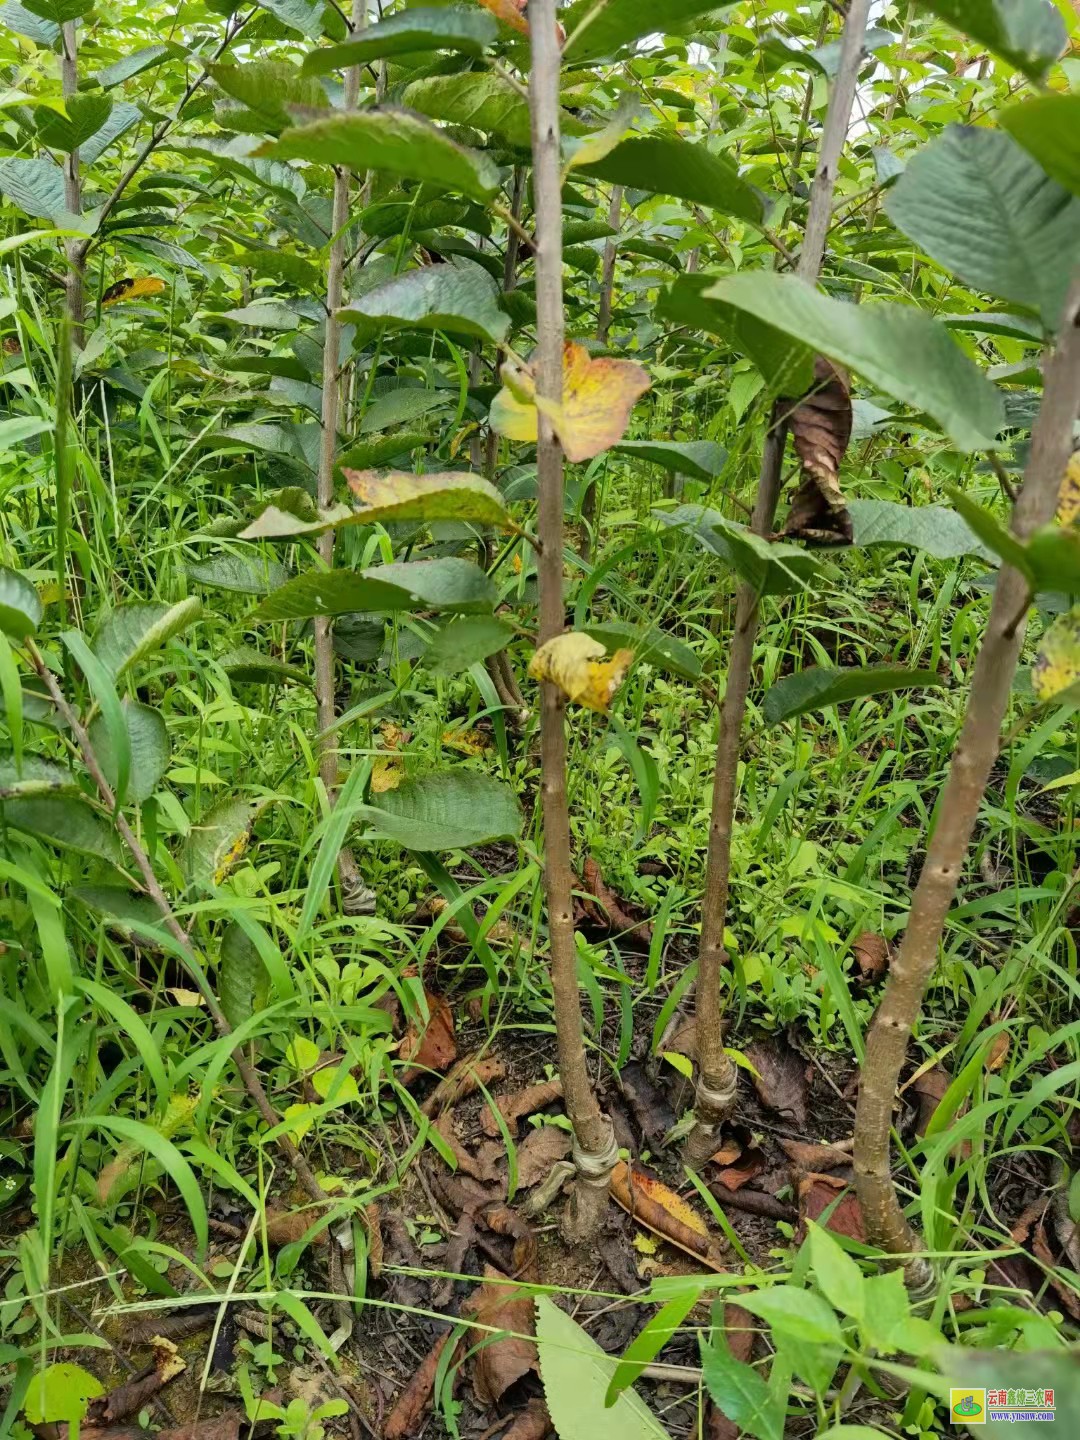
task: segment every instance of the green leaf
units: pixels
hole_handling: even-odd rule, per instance
[[[67,152],[76,150],[101,129],[111,114],[113,103],[108,95],[97,92],[70,95],[65,102],[67,117],[47,111],[38,126],[38,139],[50,148]]]
[[[712,1344],[701,1343],[702,1366],[705,1382],[713,1402],[736,1427],[759,1440],[783,1440],[784,1415],[778,1412],[766,1383],[754,1368],[733,1356],[722,1334],[715,1334]]]
[[[1071,276],[1080,258],[1080,201],[1056,183],[1007,135],[982,127],[952,125],[930,145],[917,152],[885,202],[885,210],[896,225],[938,263],[975,289],[1037,309],[1047,330],[1057,328]]]
[[[1080,93],[1044,95],[1006,108],[1000,113],[999,123],[1022,147],[1036,159],[1049,176],[1075,195],[1080,195]]]
[[[796,1339],[815,1344],[842,1345],[843,1337],[839,1321],[827,1303],[817,1295],[792,1285],[782,1284],[761,1290],[740,1294],[739,1305],[763,1319],[776,1331],[792,1335]]]
[[[964,492],[953,486],[945,487],[955,508],[970,529],[989,551],[1013,566],[1033,581],[1034,575],[1025,546],[1019,541],[990,513]]]
[[[756,271],[724,278],[708,291],[709,296],[746,311],[857,372],[886,393],[934,416],[960,450],[992,449],[1005,422],[1004,405],[993,385],[951,338],[948,331],[923,311],[897,304],[850,304],[826,296],[797,277]]]
[[[860,1329],[868,1344],[882,1353],[890,1353],[898,1349],[896,1337],[900,1329],[911,1317],[911,1308],[901,1270],[893,1270],[864,1278],[865,1305],[863,1314],[859,1318]]]
[[[43,613],[43,607],[36,589],[23,575],[0,565],[0,630],[18,642],[35,633]]]
[[[805,393],[812,385],[814,353],[809,346],[746,312],[712,298],[713,277],[701,274],[684,275],[662,292],[655,312],[658,320],[720,336],[733,347],[751,358],[770,387],[780,394],[797,395]]]
[[[404,111],[383,109],[315,118],[307,116],[278,140],[262,145],[255,154],[281,160],[298,159],[390,174],[440,186],[484,203],[499,190],[499,174],[489,156],[457,144],[444,132],[423,119]]]
[[[467,260],[453,259],[448,263],[429,265],[409,272],[374,288],[353,302],[341,312],[343,319],[377,321],[391,330],[406,328],[441,330],[501,343],[510,329],[510,319],[499,307],[497,286],[482,267]]]
[[[266,799],[250,801],[235,798],[221,801],[210,809],[191,830],[184,848],[182,859],[183,868],[189,880],[202,889],[211,889],[221,884],[246,852],[257,816],[272,802]]]
[[[58,228],[87,233],[88,221],[72,214],[66,209],[63,171],[52,159],[2,158],[0,162],[0,192],[28,215],[51,220]]]
[[[514,791],[503,782],[472,770],[457,769],[444,772],[434,772],[407,780],[398,787],[377,797],[378,802],[362,806],[358,812],[378,837],[394,840],[409,850],[430,851],[467,848],[498,839],[516,839],[521,833],[522,813]]]
[[[763,714],[766,724],[773,725],[806,713],[868,696],[915,688],[942,688],[944,683],[935,672],[880,666],[870,666],[858,669],[834,669],[830,667],[812,667],[783,678],[767,692],[763,706]]]
[[[226,1018],[234,1029],[241,1025],[257,1011],[265,1007],[269,993],[269,976],[258,950],[251,938],[241,927],[233,923],[226,927],[221,939],[217,980],[218,998]]]
[[[142,803],[153,794],[170,761],[171,749],[166,723],[159,712],[126,697],[121,702],[121,713],[126,725],[130,748],[130,771],[125,794],[117,797],[121,804]],[[104,716],[99,713],[89,727],[89,735],[106,777],[115,790],[117,783],[117,767],[110,732]]]
[[[349,468],[356,470],[377,469],[401,460],[405,456],[427,445],[430,437],[424,433],[407,431],[351,446],[338,457],[337,469]]]
[[[287,61],[260,60],[241,65],[209,62],[206,67],[217,85],[224,93],[237,100],[264,123],[259,128],[276,131],[287,128],[293,122],[287,106],[295,105],[318,109],[329,108],[327,95],[318,81],[305,75],[297,66]]]
[[[686,529],[706,548],[719,556],[761,595],[790,594],[805,590],[819,571],[820,565],[816,557],[800,547],[782,542],[769,542],[718,512],[701,506],[682,506],[671,512],[653,511],[655,518],[671,529]]]
[[[300,667],[289,664],[272,655],[265,654],[252,646],[243,645],[229,650],[217,661],[233,683],[272,683],[290,681],[311,686],[312,681],[307,671]]]
[[[60,27],[51,21],[43,19],[34,13],[24,5],[13,0],[0,6],[0,26],[32,40],[36,44],[49,48],[56,45],[60,37]]]
[[[861,1321],[865,1315],[867,1304],[866,1281],[857,1263],[827,1230],[813,1222],[808,1222],[808,1234],[811,1272],[815,1283],[832,1306],[843,1314]]]
[[[651,1363],[676,1332],[700,1298],[700,1289],[695,1284],[665,1303],[638,1333],[618,1362],[605,1393],[605,1406],[610,1408],[624,1391],[637,1380],[647,1365]]]
[[[509,529],[515,528],[499,492],[487,479],[465,472],[430,473],[426,474],[361,472],[343,469],[343,474],[362,503],[358,509],[342,504],[313,518],[299,517],[270,504],[238,537],[244,539],[273,538],[316,533],[345,526],[410,522],[458,521]]]
[[[613,56],[622,48],[659,30],[673,31],[690,21],[730,6],[717,5],[717,0],[665,0],[662,11],[657,10],[656,0],[608,0],[606,7],[598,7],[595,0],[577,0],[561,18],[568,37],[563,59],[575,62]],[[579,31],[583,20],[587,19],[589,23]]]
[[[111,112],[103,124],[80,149],[80,162],[87,167],[93,164],[104,152],[111,145],[143,118],[141,109],[136,105],[123,100],[114,104]]]
[[[95,78],[102,89],[110,89],[159,64],[171,54],[170,47],[164,44],[152,44],[127,55],[98,72]]]
[[[760,225],[764,215],[763,195],[740,176],[736,165],[725,157],[711,153],[704,143],[695,143],[672,136],[650,135],[625,139],[602,160],[580,166],[580,173],[611,183],[685,200]]]
[[[205,561],[189,563],[187,569],[188,577],[198,583],[234,593],[253,595],[266,595],[286,585],[289,579],[289,570],[278,561],[268,558],[243,556],[226,553],[214,556]]]
[[[1063,527],[1053,524],[1038,529],[1021,552],[1025,565],[1020,566],[1023,573],[1029,574],[1034,592],[1059,591],[1074,595],[1080,594],[1080,531],[1073,526]]]
[[[604,645],[610,654],[620,648],[628,648],[634,651],[636,659],[693,681],[700,680],[702,673],[702,663],[697,654],[686,644],[657,628],[647,627],[643,628],[617,621],[595,624],[586,621],[577,627]]]
[[[87,801],[73,796],[41,795],[7,801],[2,806],[3,822],[13,828],[36,836],[58,846],[117,864],[122,862],[124,852],[114,830]]]
[[[322,20],[323,6],[316,0],[257,0],[257,3],[271,14],[284,25],[310,38],[319,38],[322,33]]]
[[[536,1336],[542,1381],[552,1424],[560,1440],[648,1440],[668,1440],[666,1431],[633,1389],[623,1391],[609,1409],[605,1404],[605,1394],[619,1361],[605,1353],[585,1330],[556,1306],[548,1296],[536,1296]]]
[[[77,1425],[86,1415],[89,1401],[104,1394],[104,1387],[96,1377],[76,1364],[65,1362],[50,1365],[34,1374],[26,1391],[23,1404],[27,1420],[34,1424],[65,1422]]]
[[[1040,640],[1037,657],[1031,671],[1032,688],[1037,699],[1044,704],[1072,697],[1080,680],[1080,605],[1058,617],[1050,626]]]
[[[22,445],[24,441],[54,429],[53,421],[39,416],[13,416],[0,422],[0,454],[13,450]]]
[[[78,783],[74,774],[62,765],[45,757],[34,755],[23,755],[20,766],[16,764],[13,755],[0,753],[0,801],[24,797],[74,792],[78,791]]]
[[[340,571],[311,573],[297,577],[265,600],[252,617],[260,621],[295,619],[359,612],[391,612],[415,609],[439,609],[463,612],[493,610],[498,595],[492,580],[474,564],[456,556],[439,559],[388,564],[360,572]]]
[[[513,640],[515,633],[513,625],[495,616],[477,615],[454,619],[435,632],[430,641],[425,656],[425,661],[432,674],[442,676],[460,673],[506,647]]]
[[[713,441],[672,442],[657,440],[623,441],[613,447],[613,452],[654,464],[671,473],[686,475],[699,480],[708,481],[721,474],[727,461],[727,450]]]
[[[200,618],[202,610],[201,600],[193,597],[172,605],[158,602],[125,604],[115,608],[100,622],[91,647],[115,681],[133,665]]]
[[[402,386],[379,396],[367,409],[359,426],[360,435],[381,432],[395,427],[408,425],[434,410],[446,408],[453,403],[453,397],[446,392],[414,387]],[[409,436],[396,437],[403,441]]]
[[[1080,1360],[1074,1347],[1045,1351],[991,1349],[984,1351],[942,1348],[933,1357],[950,1387],[1009,1389],[1052,1389],[1055,1393],[1054,1423],[1056,1432],[1068,1436],[1080,1433]],[[999,1423],[996,1432],[1021,1435],[1021,1440],[1047,1432],[1047,1422],[1014,1422]],[[987,1424],[984,1415],[967,1422],[963,1416],[954,1416],[952,1425],[966,1424],[973,1439],[995,1432],[994,1423]]]
[[[494,17],[482,10],[415,8],[390,16],[367,28],[359,38],[326,48],[316,49],[304,58],[304,71],[308,74],[320,74],[398,55],[441,49],[453,50],[477,57],[498,37],[498,27]]]
[[[995,554],[975,534],[967,523],[954,510],[939,505],[913,506],[885,500],[852,500],[847,503],[853,526],[853,545],[864,548],[880,545],[897,545],[920,549],[940,559],[950,559],[969,554],[988,560]]]
[[[94,0],[25,0],[26,8],[41,17],[57,25],[61,25],[79,18],[93,8]]]
[[[454,75],[440,75],[414,81],[404,92],[403,103],[411,109],[430,118],[483,131],[519,148],[527,148],[531,142],[531,124],[528,105],[517,89],[497,74],[468,72]],[[584,128],[571,122],[571,132]]]
[[[1062,17],[1051,0],[920,0],[921,6],[1001,56],[1031,79],[1040,81],[1065,48],[1067,37]]]
[[[175,944],[164,930],[161,913],[153,900],[147,895],[129,890],[124,886],[89,885],[74,888],[68,892],[68,896],[77,900],[95,913],[110,922],[112,928],[127,939],[142,939],[145,945],[147,935],[156,931],[160,933],[163,949]]]

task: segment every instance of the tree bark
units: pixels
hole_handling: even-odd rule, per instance
[[[1027,608],[1032,598],[1027,580],[1010,565],[1002,565],[997,578],[987,629],[975,668],[964,722],[937,810],[938,820],[914,894],[902,945],[890,968],[883,998],[870,1028],[861,1079],[854,1139],[855,1181],[869,1242],[896,1256],[913,1256],[907,1268],[908,1283],[921,1289],[930,1279],[930,1265],[918,1252],[920,1243],[904,1214],[891,1177],[890,1138],[895,1091],[911,1034],[936,963],[947,913],[953,902],[987,782],[999,751],[1000,734],[1025,633]],[[1046,367],[1044,397],[1022,489],[1014,508],[1012,532],[1021,541],[1054,518],[1060,486],[1073,446],[1073,429],[1080,410],[1080,277],[1067,300],[1056,350]]]
[[[577,1243],[589,1240],[598,1230],[607,1206],[608,1179],[618,1157],[611,1125],[600,1109],[588,1073],[578,989],[572,903],[572,877],[563,696],[557,687],[545,682],[541,688],[541,782],[544,834],[544,871],[558,1055],[567,1113],[574,1129],[577,1176],[563,1225],[567,1238]],[[540,396],[558,404],[562,399],[564,324],[562,276],[562,221],[559,92],[560,50],[557,35],[556,0],[533,0],[529,8],[532,54],[530,85],[536,249],[535,265],[538,313],[537,389]],[[548,417],[540,412],[538,446],[540,643],[564,633],[563,555],[564,464],[561,446]]]
[[[689,1164],[700,1168],[718,1148],[717,1129],[735,1105],[738,1071],[724,1051],[722,1025],[722,970],[728,959],[724,941],[730,883],[730,863],[742,728],[752,675],[753,656],[759,620],[759,595],[744,583],[738,587],[735,625],[717,746],[696,989],[696,1033],[699,1070],[696,1095],[696,1126],[687,1139],[685,1157]],[[829,106],[798,266],[799,276],[813,285],[820,274],[831,216],[837,168],[847,138],[871,0],[851,0],[845,25],[840,64]],[[762,455],[758,491],[750,528],[763,537],[772,531],[781,488],[783,459],[787,436],[786,406],[779,402],[774,408]]]
[[[597,341],[605,346],[608,341],[612,318],[614,283],[618,253],[618,232],[608,239],[604,252],[597,335]],[[624,192],[623,185],[615,185],[612,189],[607,223],[616,232],[620,231]]]

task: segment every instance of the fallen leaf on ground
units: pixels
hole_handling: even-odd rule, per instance
[[[565,1131],[553,1125],[545,1125],[529,1132],[518,1147],[517,1156],[518,1183],[521,1188],[530,1188],[546,1178],[553,1165],[567,1157],[571,1149],[571,1136]]]
[[[265,1210],[266,1233],[268,1242],[271,1246],[280,1247],[300,1241],[319,1219],[319,1213],[313,1208],[288,1211],[269,1206]],[[327,1239],[325,1227],[309,1242],[316,1245],[327,1245]]]
[[[528,671],[532,678],[555,685],[572,701],[599,713],[606,713],[633,660],[633,651],[626,649],[617,650],[611,659],[605,659],[607,647],[587,634],[574,631],[556,637],[539,648],[530,661]]]
[[[807,1086],[804,1060],[782,1037],[774,1037],[768,1041],[755,1042],[746,1048],[745,1055],[754,1067],[753,1083],[763,1104],[778,1114],[788,1117],[801,1129],[807,1122]]]
[[[849,1178],[842,1178],[835,1175],[810,1173],[800,1179],[798,1186],[800,1221],[798,1239],[804,1238],[807,1220],[819,1221],[832,1232],[863,1243],[867,1239],[860,1208]],[[839,1196],[841,1197],[826,1221],[820,1221],[824,1212]]]
[[[508,1429],[504,1432],[502,1440],[542,1440],[552,1431],[553,1427],[546,1403],[542,1399],[534,1398],[524,1410],[519,1412]]]
[[[851,1165],[851,1152],[825,1144],[811,1144],[780,1137],[779,1144],[798,1169],[805,1172],[826,1172]]]
[[[241,1426],[248,1428],[244,1413],[237,1408],[215,1418],[210,1418],[183,1424],[178,1427],[158,1431],[155,1440],[239,1440]]]
[[[918,1111],[915,1127],[916,1133],[920,1138],[924,1136],[927,1128],[951,1082],[951,1077],[939,1064],[910,1081],[910,1087],[917,1098]]]
[[[629,1062],[618,1075],[619,1084],[644,1138],[657,1145],[676,1122],[676,1116],[665,1097],[650,1080],[643,1066],[637,1062]]]
[[[709,1233],[706,1223],[691,1205],[650,1173],[637,1166],[632,1169],[624,1162],[620,1162],[612,1173],[610,1187],[611,1196],[639,1224],[693,1256],[711,1268],[719,1271],[725,1268],[724,1256],[719,1243]]]
[[[368,1251],[368,1269],[373,1278],[380,1279],[384,1258],[384,1250],[382,1234],[382,1219],[380,1206],[373,1202],[362,1208],[360,1213],[367,1233]]]
[[[850,544],[852,540],[852,523],[839,482],[840,466],[850,443],[853,421],[849,383],[844,373],[828,359],[819,355],[814,360],[814,385],[794,409],[790,417],[790,426],[796,451],[802,464],[803,478],[794,498],[784,531],[785,535],[817,542]]]
[[[774,1196],[763,1191],[744,1189],[736,1191],[714,1182],[709,1187],[711,1192],[724,1210],[733,1209],[768,1219],[788,1221],[798,1220],[798,1213],[794,1206],[781,1201]]]
[[[425,989],[425,997],[429,1014],[426,1024],[419,1018],[409,1022],[399,1053],[401,1059],[415,1063],[406,1067],[400,1078],[402,1084],[408,1085],[424,1074],[433,1071],[445,1071],[455,1060],[457,1055],[453,1015],[447,999]]]
[[[189,1307],[173,1315],[157,1312],[135,1320],[126,1330],[125,1339],[128,1344],[149,1344],[156,1335],[175,1341],[186,1338],[210,1327],[218,1314],[218,1306],[209,1305],[204,1307]]]
[[[465,1307],[475,1322],[469,1338],[474,1346],[482,1346],[473,1359],[473,1382],[478,1401],[485,1406],[496,1405],[508,1389],[530,1371],[538,1371],[538,1351],[533,1337],[535,1323],[533,1297],[525,1287],[513,1283],[492,1265],[486,1265],[484,1275],[484,1283],[470,1298]],[[491,1330],[510,1332],[492,1339]]]
[[[734,1163],[724,1166],[716,1176],[718,1183],[735,1193],[755,1178],[766,1168],[766,1157],[760,1149],[752,1148],[741,1153],[741,1157]]]
[[[583,871],[584,888],[588,890],[599,904],[612,931],[618,932],[624,937],[648,947],[652,937],[652,925],[646,920],[636,919],[628,912],[619,898],[606,883],[598,863],[591,857],[584,862]]]
[[[491,747],[491,737],[480,730],[475,729],[447,729],[441,737],[444,745],[468,756],[477,757],[486,753]]]
[[[384,1424],[383,1433],[384,1440],[403,1440],[418,1428],[432,1400],[435,1380],[441,1357],[454,1332],[448,1332],[439,1338],[427,1354],[399,1397]]]
[[[135,1376],[106,1394],[91,1400],[88,1406],[86,1418],[90,1424],[109,1425],[135,1414],[169,1382],[186,1369],[186,1364],[173,1341],[161,1335],[155,1335],[150,1341],[154,1354],[154,1364],[149,1373]]]
[[[462,1058],[439,1083],[420,1107],[422,1113],[430,1117],[436,1114],[442,1109],[474,1093],[481,1085],[486,1086],[505,1077],[505,1068],[501,1061],[493,1058],[478,1059],[476,1054]]]
[[[1066,1283],[1056,1272],[1060,1262],[1056,1259],[1048,1240],[1044,1224],[1040,1223],[1033,1235],[1032,1250],[1035,1257],[1046,1269],[1046,1278],[1061,1302],[1063,1309],[1075,1320],[1080,1320],[1080,1297],[1075,1288]]]
[[[890,946],[883,937],[873,932],[865,931],[855,938],[852,948],[852,953],[861,976],[867,980],[876,980],[881,978],[888,966],[890,955]]]
[[[512,1137],[516,1137],[518,1124],[521,1118],[537,1113],[564,1096],[561,1079],[557,1079],[540,1083],[506,1096],[499,1097],[496,1102],[499,1111],[503,1118]],[[481,1114],[481,1125],[486,1134],[493,1138],[500,1136],[500,1129],[494,1115],[486,1108]]]
[[[454,1155],[459,1172],[469,1176],[485,1184],[492,1184],[499,1178],[500,1168],[497,1163],[493,1163],[490,1152],[484,1156],[474,1155],[465,1148],[458,1135],[452,1109],[445,1109],[436,1121],[433,1127]],[[496,1151],[496,1156],[501,1155],[501,1151]]]

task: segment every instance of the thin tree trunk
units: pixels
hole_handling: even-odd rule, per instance
[[[332,217],[332,242],[328,267],[325,334],[323,351],[322,428],[317,484],[317,504],[326,509],[333,503],[342,382],[340,359],[341,328],[339,314],[342,305],[346,254],[345,232],[349,219],[350,172],[346,167],[335,169]],[[317,746],[321,778],[330,804],[335,804],[339,782],[337,738],[333,728],[337,719],[332,621],[326,616],[314,619],[316,704],[319,735]],[[349,848],[343,848],[336,860],[344,913],[361,913],[370,907],[370,898]],[[360,67],[354,65],[345,72],[345,109],[355,108],[359,90]],[[332,565],[335,545],[334,529],[319,536],[318,553],[329,569]],[[352,34],[362,30],[367,24],[367,0],[352,0]]]
[[[72,341],[77,351],[83,346],[85,315],[85,251],[79,239],[69,237],[64,243],[67,266],[65,285],[68,312],[71,319]],[[61,77],[63,98],[66,102],[78,92],[77,38],[77,21],[68,21],[61,26]],[[82,215],[82,199],[79,152],[77,147],[65,156],[63,171],[66,210],[74,216]]]
[[[911,1034],[936,963],[948,909],[953,903],[983,795],[999,751],[1000,734],[1025,633],[1027,609],[1032,598],[1027,580],[1010,565],[1002,565],[997,578],[987,631],[977,659],[964,723],[937,810],[938,820],[914,894],[902,944],[890,967],[884,995],[870,1028],[859,1090],[854,1149],[856,1187],[869,1241],[893,1255],[915,1255],[908,1267],[908,1283],[921,1289],[931,1278],[929,1263],[917,1253],[920,1243],[905,1217],[891,1178],[890,1139],[895,1091]],[[1080,279],[1076,280],[1066,305],[1057,346],[1046,368],[1043,406],[1035,429],[1023,487],[1015,506],[1011,531],[1022,541],[1055,516],[1061,480],[1073,448],[1073,427],[1080,412]]]
[[[738,588],[735,625],[717,746],[696,989],[696,1035],[699,1069],[696,1094],[696,1124],[687,1141],[685,1155],[689,1164],[701,1167],[718,1148],[717,1129],[733,1108],[737,1089],[737,1069],[724,1051],[722,1027],[722,970],[728,959],[724,941],[730,881],[730,864],[741,738],[759,619],[759,595],[745,583]],[[871,0],[851,0],[845,25],[841,58],[825,125],[798,269],[800,277],[812,284],[820,273],[832,210],[836,173],[848,133]],[[787,431],[786,406],[777,402],[763,449],[758,491],[751,524],[753,532],[764,537],[771,532],[780,495]]]
[[[618,232],[621,226],[624,191],[623,185],[615,185],[612,190],[607,223],[617,233],[608,239],[604,252],[597,335],[599,344],[607,345],[612,320],[614,285],[618,253]]]
[[[546,682],[541,688],[541,759],[544,841],[544,870],[558,1054],[567,1114],[573,1126],[577,1177],[563,1227],[568,1239],[582,1243],[595,1235],[606,1211],[609,1176],[618,1158],[612,1126],[599,1107],[588,1073],[578,989],[572,905],[572,880],[564,701],[558,688]],[[534,207],[536,219],[536,279],[538,314],[538,395],[556,403],[561,402],[564,335],[559,100],[560,51],[556,28],[556,0],[533,0],[529,7],[532,53],[530,100],[532,122]],[[563,562],[564,463],[561,445],[546,414],[540,412],[538,442],[540,639],[542,644],[564,632]]]

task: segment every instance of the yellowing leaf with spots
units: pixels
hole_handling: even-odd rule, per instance
[[[1071,611],[1055,620],[1043,636],[1031,675],[1033,690],[1038,700],[1045,703],[1058,699],[1080,682],[1080,606],[1076,606]]]
[[[500,21],[523,34],[529,35],[529,24],[525,13],[527,0],[479,0],[480,5],[489,11]]]
[[[153,277],[133,278],[127,277],[109,286],[102,295],[101,303],[103,307],[124,301],[161,294],[167,289],[161,278]]]
[[[651,387],[651,379],[643,368],[632,361],[602,357],[594,359],[583,346],[570,341],[564,348],[563,397],[560,404],[538,397],[534,369],[509,362],[503,369],[504,388],[493,402],[489,416],[492,427],[507,439],[533,444],[538,438],[538,408],[548,415],[569,460],[574,463],[590,460],[619,442],[624,437],[633,405]]]
[[[471,473],[444,472],[422,475],[400,472],[359,471],[344,469],[343,474],[362,507],[353,513],[352,520],[358,523],[451,520],[466,521],[508,529],[515,529],[499,491],[488,481]]]
[[[490,740],[482,731],[475,729],[451,729],[444,732],[442,738],[444,745],[461,753],[470,756],[482,756],[490,747]]]
[[[1080,450],[1072,455],[1060,487],[1057,518],[1064,525],[1073,525],[1080,522]]]
[[[548,642],[537,650],[529,664],[529,673],[535,679],[556,685],[570,700],[600,713],[606,713],[615,694],[633,662],[633,651],[621,648],[609,659],[605,659],[606,647],[589,635],[579,632],[569,632]]]
[[[373,766],[370,784],[370,789],[373,794],[384,794],[399,787],[404,776],[404,763],[401,757],[394,755],[377,757]]]

